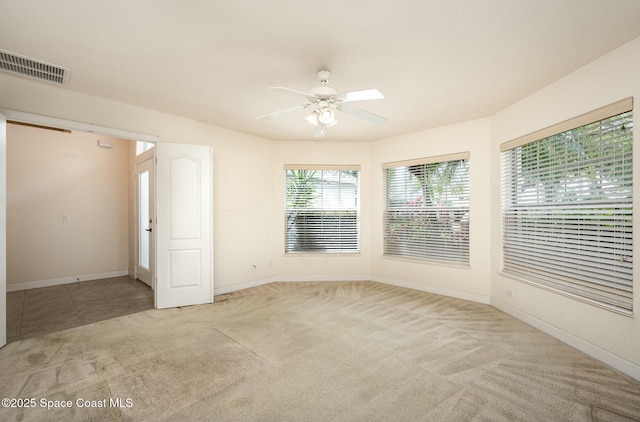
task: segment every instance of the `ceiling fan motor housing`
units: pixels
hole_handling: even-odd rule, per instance
[[[310,93],[322,99],[326,99],[333,96],[337,95],[338,91],[334,88],[327,86],[331,76],[331,72],[328,70],[321,70],[317,72],[318,78],[323,86],[317,87],[312,89]]]
[[[334,96],[338,94],[338,92],[335,88],[327,86],[322,86],[314,88],[313,88],[310,93],[315,96],[324,99]]]
[[[326,83],[330,80],[331,76],[331,72],[328,70],[321,70],[317,72],[317,75],[319,79],[322,83]]]

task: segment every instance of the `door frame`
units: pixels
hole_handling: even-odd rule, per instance
[[[134,141],[141,141],[153,143],[164,142],[157,136],[112,128],[34,114],[7,109],[0,109],[0,113],[9,121],[52,127],[74,131],[81,131]],[[6,264],[6,250],[6,241],[4,235],[6,227],[6,201],[2,202],[6,196],[6,123],[4,128],[0,127],[0,163],[0,277],[0,302],[5,304],[0,307],[0,325],[5,328],[0,329],[0,348],[6,340]],[[157,306],[154,301],[154,308]]]
[[[149,187],[151,196],[150,213],[151,221],[149,223],[151,231],[150,238],[149,259],[150,286],[152,290],[155,290],[155,285],[156,281],[155,274],[155,238],[156,232],[154,228],[155,224],[155,153],[155,146],[139,155],[135,159],[134,182],[134,259],[133,271],[135,279],[146,282],[138,278],[139,267],[140,237],[140,225],[139,210],[140,206],[139,195],[138,166],[148,162],[150,168],[151,182]]]
[[[0,109],[0,114],[4,115],[8,121],[14,121],[18,122],[52,127],[74,131],[79,131],[92,133],[134,141],[141,141],[153,143],[165,141],[157,136],[112,128],[108,127],[56,118],[6,109]]]
[[[3,120],[31,124],[92,133],[133,141],[147,142],[156,144],[163,143],[168,144],[168,141],[157,136],[73,121],[0,108],[0,256],[0,292],[2,296],[0,300],[0,323],[3,327],[0,331],[0,348],[6,343],[6,295],[6,242],[5,238],[6,228],[6,125]],[[212,303],[214,294],[213,255],[213,236],[212,205],[210,204],[209,213],[209,231],[208,236],[211,248],[208,249],[209,254],[210,271],[208,277],[211,293],[207,303]],[[154,301],[154,308],[158,308],[157,287],[158,273],[157,269],[158,263],[158,247],[154,249],[153,282],[155,288]],[[213,171],[209,166],[209,189],[213,187],[212,183]],[[212,166],[212,150],[210,146],[210,151],[207,165]],[[158,185],[157,180],[154,184],[154,194],[157,195]],[[212,191],[208,191],[205,196],[212,200]],[[157,217],[155,218],[153,229],[158,229]],[[157,176],[157,164],[154,158],[154,171]],[[157,216],[158,208],[156,205],[153,215]],[[186,146],[191,144],[181,144]]]
[[[6,345],[7,333],[6,310],[7,306],[6,301],[6,208],[6,148],[7,142],[6,127],[7,115],[0,109],[0,348]]]

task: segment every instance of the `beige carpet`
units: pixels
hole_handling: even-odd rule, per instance
[[[371,282],[341,283],[276,283],[217,297],[217,304],[159,311],[153,310],[11,343],[0,350],[0,398],[36,399],[35,408],[0,408],[0,421],[60,420],[277,421],[610,421],[640,420],[640,383],[489,306]],[[45,401],[71,400],[71,408],[44,409]],[[78,407],[90,399],[106,408]]]

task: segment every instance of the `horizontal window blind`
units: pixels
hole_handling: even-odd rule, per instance
[[[450,159],[442,161],[427,158],[418,160],[391,163],[383,165],[385,190],[384,197],[384,255],[458,264],[469,264],[469,192],[468,153],[463,153],[439,158]]]
[[[503,226],[503,271],[525,280],[623,311],[632,311],[633,260],[632,153],[632,111],[628,111],[527,143],[520,143],[502,152]]]
[[[286,190],[285,223],[286,230],[285,253],[306,252],[359,252],[359,166],[285,166]]]

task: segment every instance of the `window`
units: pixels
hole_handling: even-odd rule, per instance
[[[359,252],[359,166],[285,166],[286,188],[285,223],[286,230],[285,253],[308,252]]]
[[[136,156],[140,155],[146,151],[154,147],[156,145],[153,143],[141,141],[136,141]]]
[[[625,312],[632,312],[632,269],[633,265],[632,236],[633,215],[632,202],[632,100],[628,99],[539,132],[502,145],[503,202],[503,272],[528,282],[600,305]]]
[[[469,264],[469,177],[468,152],[446,156],[384,164],[385,205],[384,212],[384,255],[404,257],[458,264]]]

